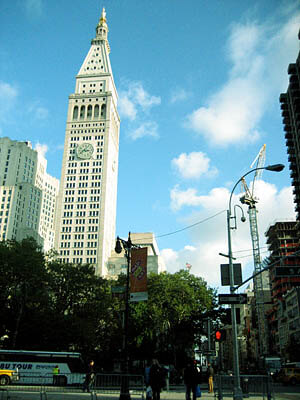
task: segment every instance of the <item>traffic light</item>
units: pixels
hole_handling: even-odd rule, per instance
[[[221,342],[225,340],[226,338],[226,330],[224,329],[218,329],[217,331],[216,329],[215,336],[215,341],[217,342]]]

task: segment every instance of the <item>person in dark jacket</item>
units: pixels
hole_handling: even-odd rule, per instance
[[[92,386],[95,380],[94,366],[94,362],[92,359],[89,363],[88,368],[88,370],[86,374],[84,383],[83,388],[84,393],[86,389],[87,392],[90,392]]]
[[[164,386],[165,375],[164,370],[160,365],[157,359],[153,359],[149,374],[149,384],[152,390],[152,392],[153,400],[160,400],[160,394],[161,390]]]
[[[189,360],[183,374],[184,381],[186,388],[186,400],[191,400],[191,391],[193,395],[193,400],[196,400],[196,396],[197,386],[200,383],[201,379],[201,375],[197,367],[196,362]]]

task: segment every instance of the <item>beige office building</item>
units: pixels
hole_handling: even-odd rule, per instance
[[[97,273],[101,275],[107,275],[107,261],[115,244],[116,204],[117,198],[117,185],[120,121],[117,109],[117,93],[114,82],[109,56],[108,29],[104,8],[96,29],[96,37],[92,40],[90,48],[76,78],[75,92],[69,96],[69,100],[60,186],[60,190],[57,209],[55,247],[62,262],[81,263],[88,263],[94,265]]]
[[[0,240],[5,240],[14,239],[20,241],[27,237],[32,237],[42,246],[45,252],[54,247],[54,217],[55,207],[59,186],[59,181],[46,172],[47,162],[43,155],[32,149],[31,142],[24,142],[14,141],[6,137],[0,139]]]

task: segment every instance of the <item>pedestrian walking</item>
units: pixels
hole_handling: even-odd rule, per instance
[[[52,371],[53,375],[53,385],[58,385],[58,376],[60,372],[60,370],[57,364],[53,369]]]
[[[196,364],[193,360],[189,360],[185,369],[184,370],[183,377],[186,389],[186,400],[191,400],[191,394],[192,392],[193,400],[196,400],[197,394],[197,387],[201,382],[201,376],[200,372],[199,372]]]
[[[208,363],[208,379],[209,393],[213,393],[213,384],[214,374],[214,370],[210,363]]]
[[[152,396],[153,400],[160,400],[160,394],[161,390],[165,385],[165,373],[164,369],[159,363],[157,359],[153,359],[149,374],[149,384],[152,390]]]
[[[152,400],[152,390],[150,384],[150,373],[151,363],[149,362],[146,363],[145,372],[145,376],[146,394],[146,400]]]
[[[95,379],[94,366],[94,362],[92,359],[89,363],[88,368],[88,370],[86,374],[83,386],[83,392],[87,391],[89,393],[91,390],[92,384],[93,386]]]

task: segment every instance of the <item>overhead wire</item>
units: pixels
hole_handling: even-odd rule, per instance
[[[159,235],[153,235],[156,239],[164,237],[173,235],[192,228],[194,227],[210,220],[227,211],[228,210],[222,210],[217,213],[211,216],[192,224],[178,230],[171,232]],[[233,253],[236,253],[234,254],[249,251],[253,252],[252,251],[252,249],[247,249],[243,250],[238,250]],[[253,256],[252,252],[251,254],[237,257],[240,258],[244,258],[251,257]],[[138,238],[138,241],[140,241],[148,239],[149,238]],[[267,246],[263,246],[259,248],[262,249],[267,248]],[[265,251],[262,253],[266,253],[269,251]]]
[[[217,213],[212,216],[206,218],[191,225],[185,227],[181,229],[177,230],[173,232],[168,233],[156,236],[155,234],[155,237],[158,238],[169,236],[183,231],[191,228],[207,221],[214,218],[222,213],[226,211],[227,210],[223,210]]]

